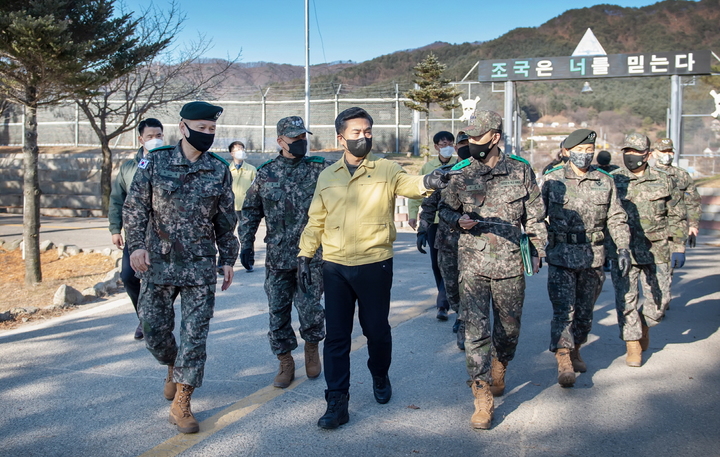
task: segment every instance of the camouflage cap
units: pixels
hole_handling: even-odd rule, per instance
[[[470,118],[467,128],[464,130],[467,135],[472,136],[482,136],[492,129],[502,131],[502,117],[497,113],[486,110],[476,110]]]
[[[657,150],[660,151],[673,151],[674,153],[674,145],[672,139],[668,138],[660,138],[655,141],[655,142],[652,147]]]
[[[468,140],[469,138],[468,134],[463,131],[459,131],[456,138],[456,143],[460,143],[460,142]]]
[[[203,120],[216,121],[223,112],[223,108],[203,101],[195,101],[187,103],[183,106],[180,112],[180,117],[189,120]]]
[[[621,148],[622,150],[627,149],[633,149],[642,152],[644,152],[648,150],[650,146],[650,142],[647,136],[640,133],[631,133],[625,137],[625,139]]]
[[[305,128],[302,118],[298,116],[290,116],[281,119],[277,124],[277,136],[286,136],[290,138],[294,138],[299,136],[304,133],[313,134]]]
[[[564,141],[563,139],[563,144],[566,149],[571,149],[576,146],[583,144],[595,144],[596,136],[596,132],[588,129],[579,129],[572,132]]]

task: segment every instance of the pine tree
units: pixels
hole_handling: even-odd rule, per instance
[[[25,134],[23,150],[24,176],[23,234],[25,255],[25,282],[28,286],[42,281],[39,246],[40,214],[40,194],[38,174],[38,147],[37,112],[38,106],[58,103],[77,94],[89,92],[130,71],[158,48],[166,46],[165,42],[140,42],[134,35],[138,21],[128,14],[114,15],[114,0],[4,0],[0,5],[0,96],[25,107]]]
[[[415,111],[426,113],[425,132],[425,144],[422,148],[426,157],[429,153],[430,143],[430,127],[429,123],[430,115],[430,107],[432,103],[438,103],[444,110],[449,110],[460,106],[453,100],[462,93],[448,84],[451,81],[442,77],[443,73],[446,69],[446,65],[439,62],[436,56],[431,52],[424,60],[416,65],[413,69],[414,77],[413,82],[419,87],[408,91],[403,95],[412,101],[404,101],[405,106]]]

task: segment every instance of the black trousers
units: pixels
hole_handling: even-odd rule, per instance
[[[430,251],[431,265],[437,289],[438,289],[438,294],[436,302],[436,307],[448,310],[450,307],[447,297],[444,283],[438,263],[438,250],[434,247],[438,228],[438,224],[430,224],[427,230],[427,239]]]
[[[128,250],[127,243],[125,243],[123,251],[121,274],[121,280],[137,314],[138,308],[138,299],[141,285],[140,280],[135,276],[135,272],[130,265],[129,253]]]
[[[323,276],[325,295],[326,336],[324,347],[324,371],[328,392],[337,392],[348,393],[350,385],[350,361],[351,339],[356,301],[358,305],[358,317],[364,335],[367,339],[369,357],[367,365],[373,376],[386,376],[391,363],[392,345],[391,329],[388,321],[393,271],[393,258],[379,262],[357,266],[347,266],[325,261],[323,269]]]

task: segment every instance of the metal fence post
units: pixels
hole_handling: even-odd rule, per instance
[[[399,118],[399,84],[396,84],[395,87],[395,145],[396,153],[399,153],[399,137],[400,133]]]
[[[261,98],[262,96],[261,105],[261,144],[260,151],[265,153],[265,138],[266,116],[266,98],[270,88],[269,86],[265,92],[261,91]]]
[[[75,102],[75,140],[74,142],[76,149],[79,145],[79,106],[77,102]]]
[[[337,89],[335,93],[334,106],[334,119],[336,119],[339,113],[339,95],[342,85],[343,84],[339,84]],[[336,149],[339,147],[337,135],[335,135],[334,140],[334,146]]]

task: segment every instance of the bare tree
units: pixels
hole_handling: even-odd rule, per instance
[[[197,41],[182,47],[170,47],[186,19],[174,1],[166,12],[158,11],[152,6],[141,12],[141,17],[138,27],[139,42],[168,42],[168,47],[159,50],[132,71],[102,86],[99,90],[75,99],[87,118],[100,143],[102,152],[101,187],[103,213],[107,214],[111,189],[112,159],[111,141],[118,136],[134,129],[147,112],[172,102],[197,98],[207,98],[206,94],[224,81],[228,71],[239,58],[212,61],[208,63],[201,62],[201,56],[211,47],[211,42],[200,35]]]

